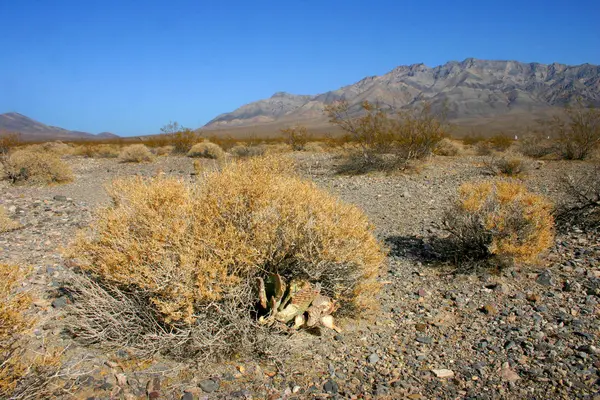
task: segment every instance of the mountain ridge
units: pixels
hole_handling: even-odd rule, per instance
[[[486,60],[468,58],[462,61],[451,61],[435,67],[429,67],[422,63],[398,66],[385,74],[368,76],[356,82],[337,89],[314,95],[297,95],[284,92],[277,92],[269,98],[246,104],[231,112],[220,114],[205,125],[205,129],[251,126],[280,122],[318,123],[327,121],[322,111],[325,105],[338,100],[349,101],[351,112],[358,114],[362,101],[378,102],[384,108],[395,110],[412,107],[422,101],[429,101],[434,108],[448,107],[448,117],[452,120],[486,118],[506,115],[512,113],[543,113],[571,102],[578,97],[593,105],[600,105],[600,66],[586,63],[574,66],[559,63],[545,64],[534,62],[527,63],[511,60]]]
[[[59,127],[44,124],[38,121],[17,112],[0,113],[0,132],[16,132],[22,135],[22,140],[28,141],[39,140],[83,140],[81,139],[97,140],[120,137],[118,135],[108,132],[103,132],[96,135],[91,133],[79,131],[69,130]]]

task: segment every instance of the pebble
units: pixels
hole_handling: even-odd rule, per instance
[[[219,383],[211,379],[206,379],[208,380],[204,380],[199,383],[199,387],[205,392],[207,393],[211,393],[215,391],[220,387]]]

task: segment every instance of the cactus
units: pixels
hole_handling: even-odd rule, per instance
[[[314,327],[320,324],[328,328],[340,331],[333,321],[331,314],[337,310],[337,303],[328,297],[320,294],[320,285],[313,285],[309,282],[304,280],[292,280],[287,287],[280,274],[270,274],[265,280],[257,278],[259,302],[261,308],[265,311],[265,315],[259,318],[259,323],[270,326],[276,323],[286,325],[293,321],[293,328],[298,329],[305,327]]]

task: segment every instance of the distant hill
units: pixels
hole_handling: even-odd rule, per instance
[[[343,99],[350,103],[352,113],[358,113],[362,102],[366,100],[379,103],[382,107],[392,110],[409,108],[425,100],[438,109],[447,104],[449,118],[454,121],[461,121],[468,125],[474,121],[525,121],[536,116],[546,115],[579,97],[587,102],[600,105],[600,66],[587,64],[571,66],[556,63],[548,65],[536,63],[523,63],[515,61],[492,61],[469,58],[461,62],[452,61],[440,66],[431,68],[423,64],[397,67],[385,75],[367,77],[354,84],[317,95],[297,95],[281,92],[275,93],[272,97],[245,105],[231,112],[219,115],[205,125],[204,129],[210,129],[276,125],[299,123],[315,126],[328,124],[323,113],[324,105]]]
[[[89,139],[87,140],[114,138],[119,136],[108,132],[103,132],[97,135],[85,132],[73,131],[53,126],[49,126],[18,113],[11,112],[9,113],[0,114],[0,131],[17,132],[21,134],[21,138],[26,141],[41,140],[74,140]]]

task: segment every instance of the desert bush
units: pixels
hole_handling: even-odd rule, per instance
[[[493,152],[493,148],[490,142],[488,141],[481,141],[479,142],[478,142],[474,145],[475,153],[480,156],[488,156],[492,154]]]
[[[0,156],[7,155],[11,150],[15,148],[21,144],[21,139],[19,133],[9,132],[0,132]]]
[[[69,166],[65,163],[57,156],[53,154],[45,152],[21,150],[17,150],[11,154],[2,162],[4,170],[4,176],[13,183],[25,182],[35,184],[67,183],[73,180],[73,174]]]
[[[484,170],[488,175],[499,176],[518,177],[526,174],[530,167],[529,161],[516,154],[509,154],[501,156],[493,155],[484,161]]]
[[[7,232],[15,229],[19,227],[18,223],[9,218],[4,207],[0,205],[0,233]]]
[[[41,147],[44,151],[52,153],[58,156],[62,156],[70,154],[73,152],[73,148],[67,144],[60,141],[55,141],[53,142],[47,142],[42,144]]]
[[[119,160],[122,162],[131,163],[150,162],[154,161],[154,156],[150,150],[145,145],[141,144],[135,144],[124,147],[119,155]]]
[[[265,154],[279,154],[288,153],[294,150],[292,148],[289,144],[285,143],[276,143],[274,144],[270,144],[262,145],[260,146],[265,148]]]
[[[504,152],[510,148],[514,141],[510,136],[503,134],[498,134],[491,137],[487,140],[490,144],[493,150],[500,152]]]
[[[464,145],[473,146],[480,142],[485,141],[487,140],[481,135],[474,134],[470,134],[465,136],[462,140]]]
[[[171,154],[174,150],[174,146],[169,145],[165,145],[165,146],[156,147],[152,149],[152,152],[157,156],[163,156]]]
[[[434,151],[435,155],[446,156],[454,156],[459,155],[460,151],[460,147],[453,141],[447,138],[444,138],[439,142]]]
[[[236,157],[241,158],[253,157],[260,156],[264,155],[266,151],[266,147],[261,145],[249,146],[242,144],[238,144],[229,149],[229,153]]]
[[[191,129],[182,126],[176,122],[171,122],[161,128],[161,133],[160,144],[167,143],[173,146],[173,152],[177,154],[185,154],[189,152],[193,145],[197,143],[202,139],[200,135]],[[162,140],[163,137],[167,137],[167,141]]]
[[[122,150],[119,145],[109,144],[100,144],[92,147],[92,157],[97,158],[116,158],[120,156]]]
[[[565,159],[570,160],[583,160],[589,157],[600,145],[600,109],[592,107],[585,107],[581,101],[578,101],[576,105],[566,107],[563,115],[556,115],[551,121],[541,121],[542,125],[547,128],[551,135],[556,138],[556,143],[559,154]]]
[[[553,244],[554,232],[553,234],[554,223],[551,203],[542,196],[528,192],[523,184],[511,181],[486,181],[478,183],[466,183],[459,188],[458,200],[445,214],[443,221],[444,229],[450,234],[449,241],[448,256],[459,262],[487,260],[493,258],[503,265],[518,263],[534,264],[542,253]]]
[[[59,357],[55,354],[46,353],[34,356],[28,352],[26,339],[35,322],[34,318],[28,317],[28,311],[32,304],[32,299],[30,295],[20,289],[28,272],[13,265],[0,264],[0,397],[6,399],[30,399],[53,398],[54,391],[52,386],[53,380],[59,376]]]
[[[596,165],[592,167],[582,166],[570,174],[566,174],[561,177],[561,185],[562,199],[556,210],[556,219],[563,227],[566,223],[575,224],[587,228],[597,229],[600,225],[600,165]]]
[[[359,145],[360,150],[358,154],[351,154],[346,165],[342,166],[342,171],[359,173],[375,169],[395,169],[405,167],[409,161],[422,159],[432,154],[438,144],[447,134],[447,126],[443,115],[435,115],[427,103],[413,110],[397,112],[394,119],[378,106],[367,102],[362,103],[362,116],[356,117],[352,116],[347,102],[343,101],[328,105],[325,109],[331,123],[336,125],[349,134],[353,141]]]
[[[317,153],[322,153],[326,151],[324,144],[320,142],[313,141],[311,142],[307,142],[303,147],[303,151]]]
[[[358,208],[346,204],[290,172],[289,161],[268,157],[231,162],[220,171],[208,172],[194,185],[162,176],[147,180],[136,178],[114,182],[109,192],[115,205],[99,212],[92,235],[81,235],[71,247],[70,256],[81,269],[89,274],[84,283],[73,288],[76,308],[73,329],[77,337],[103,346],[116,348],[126,344],[141,351],[163,351],[179,357],[225,356],[234,351],[251,351],[263,340],[253,312],[257,302],[255,280],[275,271],[288,280],[297,278],[320,284],[323,292],[339,301],[341,314],[358,315],[375,305],[375,296],[379,288],[376,278],[384,256],[365,216]],[[100,310],[99,303],[108,305]]]
[[[309,142],[310,138],[306,127],[302,126],[296,126],[287,128],[280,130],[286,140],[287,144],[291,146],[294,151],[299,151],[303,150],[305,145]]]
[[[187,154],[188,158],[189,157],[197,158],[196,157],[213,159],[218,160],[222,160],[225,156],[225,152],[217,145],[213,143],[205,141],[205,142],[194,144]]]
[[[518,151],[524,155],[528,157],[535,158],[542,158],[551,154],[555,152],[555,146],[553,142],[546,136],[542,134],[533,134],[524,137],[518,144]]]

